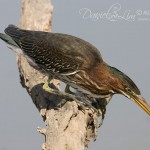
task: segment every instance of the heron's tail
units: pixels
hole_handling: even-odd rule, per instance
[[[11,38],[13,37],[10,37],[10,36],[6,34],[0,33],[0,39],[1,39],[9,45],[11,45],[17,47],[18,47],[17,43]]]
[[[20,49],[18,45],[11,36],[10,36],[6,34],[0,33],[0,39],[2,39],[5,43],[6,41],[6,43],[8,47],[8,48],[12,49],[15,53],[19,55],[24,53],[22,51],[21,49]]]

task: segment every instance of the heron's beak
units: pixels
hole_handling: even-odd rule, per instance
[[[137,104],[149,115],[150,115],[150,107],[144,98],[140,95],[134,95],[131,99]]]

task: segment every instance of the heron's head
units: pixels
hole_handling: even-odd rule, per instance
[[[141,95],[140,91],[134,82],[126,75],[117,69],[113,67],[112,66],[109,70],[111,73],[114,79],[114,85],[113,83],[112,87],[116,93],[119,93],[125,96],[136,103],[137,104],[149,115],[150,115],[150,107],[146,101]]]

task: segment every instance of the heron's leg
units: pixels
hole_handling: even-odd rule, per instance
[[[101,111],[101,120],[99,124],[99,127],[102,125],[104,120],[106,111],[106,107],[104,108],[102,108]]]
[[[43,85],[43,89],[47,92],[53,94],[58,95],[67,100],[66,101],[66,102],[72,100],[76,101],[79,106],[81,106],[82,110],[83,109],[85,105],[90,107],[91,108],[95,111],[97,112],[97,109],[94,107],[92,105],[88,98],[84,97],[82,97],[74,95],[76,93],[71,92],[69,88],[69,85],[66,86],[65,91],[65,92],[60,91],[56,89],[50,88],[49,85],[50,82],[53,78],[50,76],[49,75],[47,82]],[[64,104],[65,104],[64,100],[63,103]],[[61,106],[63,105],[61,104],[60,104]],[[65,93],[68,92],[70,93]]]
[[[52,81],[53,78],[53,76],[50,75],[48,76],[48,80],[45,82],[43,86],[43,90],[45,90],[47,92],[52,94],[55,94],[55,90],[52,88],[50,86],[54,86],[55,89],[55,86],[53,85],[53,83],[50,82]],[[49,85],[51,85],[49,86]]]
[[[70,90],[70,85],[67,84],[65,88],[65,92],[73,95],[76,94]]]
[[[82,108],[80,109],[84,109],[84,107],[85,105],[90,107],[91,108],[95,111],[97,112],[97,109],[94,107],[92,105],[87,98],[83,97],[77,96],[76,95],[64,92],[54,89],[50,88],[48,83],[51,81],[49,80],[43,85],[43,89],[48,92],[52,94],[58,95],[67,100],[65,101],[64,101],[60,104],[58,105],[60,106],[64,105],[66,102],[72,100],[70,101],[74,101]]]
[[[104,102],[106,101],[103,99],[94,99],[93,97],[93,105],[96,109],[97,107],[98,115],[99,116],[101,116],[101,120],[99,126],[100,127],[103,123],[105,117],[106,109],[106,104]]]
[[[106,107],[103,107],[103,108],[99,106],[99,108],[97,108],[98,114],[98,116],[101,116],[101,119],[98,127],[100,127],[103,123],[105,116],[106,111]]]

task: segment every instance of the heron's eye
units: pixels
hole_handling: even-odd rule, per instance
[[[125,88],[125,89],[127,92],[132,93],[132,90],[129,88]]]

